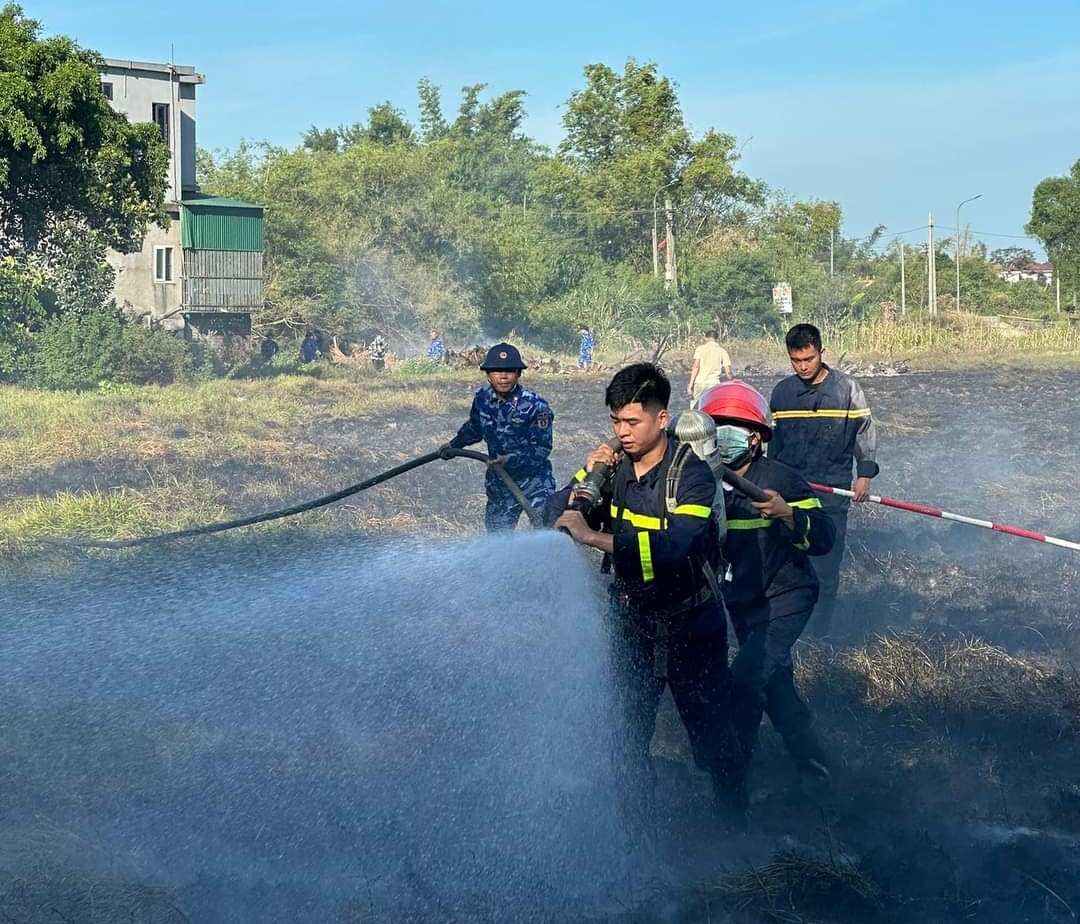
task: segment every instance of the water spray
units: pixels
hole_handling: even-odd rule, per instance
[[[1080,543],[1049,536],[1034,531],[958,514],[911,502],[877,495],[870,495],[866,500],[880,505],[987,529],[1080,552]],[[815,483],[810,483],[814,491],[850,498],[856,497],[853,491]]]

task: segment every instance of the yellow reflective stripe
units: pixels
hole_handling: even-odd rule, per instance
[[[806,499],[795,501],[789,501],[787,502],[789,506],[794,508],[815,509],[823,507],[819,498],[806,498]]]
[[[580,483],[584,480],[587,474],[586,469],[580,469],[574,476],[574,480]]]
[[[863,409],[839,410],[840,409],[809,410],[775,411],[772,414],[774,420],[789,419],[834,418],[846,419],[870,416],[871,411],[868,407]]]
[[[809,517],[806,517],[806,524],[802,540],[795,544],[796,548],[803,551],[808,551],[810,547],[810,541],[809,537],[811,528],[811,522]]]
[[[650,539],[648,532],[642,532],[638,534],[639,553],[641,564],[642,578],[644,582],[649,582],[653,580],[654,574],[652,563]]]
[[[761,518],[753,519],[732,519],[727,521],[727,528],[730,530],[745,530],[770,527],[774,521]]]
[[[627,509],[623,509],[620,517],[620,510],[613,503],[610,508],[610,514],[613,519],[622,519],[641,529],[650,530],[659,530],[663,528],[661,518],[637,514]]]
[[[712,512],[712,508],[707,506],[686,504],[675,506],[674,514],[683,514],[703,518],[707,518],[711,516]]]

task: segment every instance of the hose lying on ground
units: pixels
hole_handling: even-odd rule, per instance
[[[102,548],[119,549],[216,533],[284,518],[325,506],[375,486],[430,462],[458,457],[472,459],[483,462],[494,470],[523,509],[534,527],[541,526],[541,518],[500,463],[482,453],[465,449],[445,448],[418,457],[363,481],[335,492],[292,507],[208,525],[148,536],[122,540],[77,540],[39,539],[47,544],[74,546],[82,548]]]

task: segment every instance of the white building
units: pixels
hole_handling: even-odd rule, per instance
[[[1000,274],[1002,279],[1009,283],[1016,283],[1022,281],[1032,281],[1041,283],[1047,286],[1051,285],[1053,280],[1053,272],[1052,265],[1048,263],[1025,263],[1009,266]]]
[[[263,218],[260,206],[201,194],[196,184],[196,88],[206,81],[193,67],[106,58],[100,68],[103,91],[114,108],[133,122],[153,122],[170,149],[166,210],[171,220],[168,230],[151,224],[139,252],[128,254],[110,253],[110,262],[118,273],[113,293],[119,306],[158,325],[194,336],[209,332],[249,332],[251,312],[262,308],[263,254]]]

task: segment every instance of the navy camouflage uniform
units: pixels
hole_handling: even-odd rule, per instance
[[[730,563],[722,591],[740,646],[732,665],[732,721],[739,746],[737,776],[744,775],[754,748],[763,712],[767,714],[795,761],[802,767],[812,769],[811,762],[824,766],[826,761],[813,731],[811,713],[794,686],[792,648],[809,619],[818,596],[818,580],[808,557],[826,554],[833,544],[834,530],[818,496],[796,472],[774,460],[758,455],[743,476],[760,487],[776,490],[793,510],[794,530],[778,519],[764,519],[748,498],[724,484],[727,531],[723,546],[724,558]]]
[[[734,748],[728,711],[730,677],[727,661],[727,618],[716,584],[706,579],[700,562],[719,563],[719,534],[711,509],[717,493],[716,481],[708,465],[689,452],[678,480],[674,514],[667,513],[665,491],[667,473],[679,444],[670,439],[664,460],[640,478],[635,477],[632,461],[623,456],[604,488],[601,499],[585,517],[592,528],[614,534],[611,637],[623,735],[618,736],[623,798],[645,804],[629,807],[636,815],[650,805],[655,778],[649,755],[660,698],[667,684],[686,729],[697,766],[714,774],[728,769]],[[544,519],[551,524],[565,508],[574,485],[586,476],[582,469],[570,486],[550,498]]]
[[[463,448],[484,440],[491,456],[509,455],[510,459],[504,466],[506,472],[518,485],[534,510],[540,511],[556,488],[551,463],[553,414],[547,401],[532,391],[518,384],[510,394],[503,399],[491,385],[481,387],[475,394],[469,417],[449,444],[452,448]],[[522,512],[521,506],[493,469],[489,468],[485,478],[487,501],[485,513],[485,525],[488,532],[514,529]]]
[[[869,406],[860,385],[848,375],[825,365],[828,375],[818,385],[809,385],[793,374],[775,385],[770,401],[774,430],[768,451],[769,457],[792,468],[808,481],[849,490],[852,485],[852,466],[854,460],[856,477],[874,478],[880,471],[876,460],[876,434]],[[822,495],[822,506],[834,526],[835,540],[830,553],[814,560],[814,569],[820,582],[820,594],[807,634],[823,638],[830,633],[843,559],[850,499],[837,495]]]

